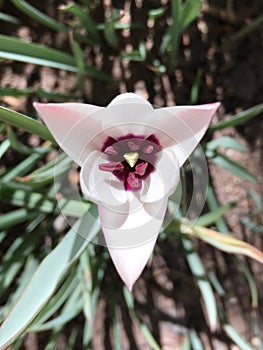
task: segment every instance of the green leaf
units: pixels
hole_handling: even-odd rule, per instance
[[[7,136],[10,142],[10,146],[16,151],[19,153],[26,154],[30,154],[34,152],[35,151],[20,142],[17,137],[16,133],[13,130],[8,124],[7,126]]]
[[[230,127],[232,127],[243,124],[245,122],[257,116],[263,112],[263,103],[261,103],[237,114],[230,119],[228,120],[221,121],[216,124],[209,127],[209,130],[213,131],[220,130]]]
[[[151,348],[151,349],[156,350],[161,350],[161,348],[154,338],[152,334],[147,326],[142,320],[141,318],[137,313],[134,306],[134,299],[132,293],[131,294],[125,286],[123,288],[123,293],[126,304],[139,324],[139,327],[144,336]]]
[[[230,324],[226,323],[223,326],[223,328],[225,332],[232,341],[238,346],[240,350],[253,350],[254,348],[245,340],[237,333],[236,329],[231,326]]]
[[[68,101],[72,100],[72,96],[62,94],[51,91],[45,90],[39,86],[40,87],[37,86],[33,88],[20,89],[10,88],[1,88],[0,86],[0,96],[8,96],[21,97],[25,96],[27,97],[32,95],[36,95],[41,98],[44,98],[50,101]]]
[[[247,243],[237,239],[231,236],[220,233],[214,230],[203,227],[195,226],[190,226],[186,223],[186,228],[188,225],[188,229],[184,232],[194,235],[209,244],[219,249],[228,253],[239,254],[247,256],[263,264],[263,253],[259,250],[253,246]]]
[[[211,141],[206,144],[206,148],[213,151],[217,149],[218,147],[235,149],[236,150],[243,151],[241,152],[247,151],[247,148],[244,146],[237,140],[229,136],[223,136],[219,138]]]
[[[97,44],[100,42],[100,39],[96,25],[89,12],[84,10],[82,7],[77,4],[73,2],[70,3],[66,5],[61,5],[57,8],[62,11],[71,13],[77,17],[80,21],[82,25],[82,27],[86,28],[88,32],[88,36],[89,36],[93,39],[95,39]]]
[[[210,211],[212,212],[217,211],[220,207],[218,203],[216,195],[212,187],[210,186],[209,185],[207,192],[207,203]],[[228,234],[229,232],[227,225],[223,217],[220,217],[215,223],[216,226],[219,232],[223,233]]]
[[[245,168],[239,164],[233,161],[224,155],[220,153],[218,153],[215,157],[211,159],[212,162],[217,165],[240,177],[250,181],[254,183],[257,183],[257,178],[253,175]]]
[[[217,322],[217,306],[215,296],[212,288],[206,276],[205,270],[201,260],[197,252],[194,251],[192,243],[190,239],[186,237],[182,237],[182,243],[187,254],[186,257],[190,268],[194,276],[196,277],[198,286],[200,290],[206,309],[211,330],[215,330]]]
[[[0,295],[2,295],[12,283],[15,283],[14,279],[15,279],[18,273],[23,267],[27,259],[32,253],[35,249],[43,235],[44,234],[43,229],[33,227],[33,228],[28,225],[25,230],[22,236],[18,236],[11,245],[5,253],[3,257],[1,262],[0,273]],[[41,215],[37,215],[32,222],[37,225],[41,222],[43,218]],[[20,280],[19,287],[15,292],[15,296],[19,294],[20,285],[21,281]],[[11,299],[14,299],[13,295]]]
[[[21,128],[26,131],[30,133],[35,134],[39,136],[45,140],[48,140],[55,144],[56,144],[53,137],[47,128],[47,127],[42,124],[34,119],[22,114],[0,106],[0,120],[17,127]]]
[[[263,22],[263,16],[261,13],[260,15],[252,20],[251,20],[238,31],[234,33],[234,34],[227,38],[223,41],[222,49],[225,50],[231,50],[235,45],[238,41],[242,40],[246,37],[252,33],[257,30],[262,30]]]
[[[216,209],[207,213],[199,217],[195,222],[196,225],[201,226],[208,226],[212,224],[217,222],[222,216],[224,214],[230,209],[233,207],[234,203],[229,203],[222,206],[220,206]]]
[[[166,8],[165,7],[161,7],[159,8],[150,10],[148,13],[149,18],[154,19],[154,20],[158,18],[163,16],[165,14],[166,10]]]
[[[200,0],[188,0],[184,2],[183,8],[181,12],[180,21],[180,26],[182,30],[183,30],[189,26],[197,17],[201,9],[202,1]]]
[[[12,88],[6,87],[0,87],[0,96],[8,96],[21,97],[26,96],[26,97],[31,95],[32,93],[33,95],[34,90],[33,88],[19,89]]]
[[[30,155],[9,171],[6,172],[1,178],[1,182],[7,183],[14,179],[17,176],[21,176],[23,175],[34,167],[34,166],[44,155],[44,153],[34,153]]]
[[[198,334],[195,329],[190,329],[189,331],[189,335],[190,341],[192,345],[192,349],[197,350],[204,350],[204,348],[201,340],[199,335]]]
[[[64,281],[62,285],[56,293],[49,301],[47,305],[42,309],[34,321],[33,325],[29,329],[37,331],[38,326],[44,323],[45,322],[57,312],[58,312],[61,307],[77,287],[79,283],[79,278],[76,273],[76,269],[71,269],[71,270],[65,281]]]
[[[15,17],[8,14],[6,14],[2,12],[0,12],[0,20],[14,24],[20,24],[20,23],[19,19]]]
[[[24,208],[20,209],[18,209],[1,215],[0,220],[0,230],[4,230],[5,229],[13,226],[20,223],[24,222],[33,218],[37,215],[37,213],[33,211],[28,210]]]
[[[36,8],[30,5],[30,4],[23,0],[11,0],[14,6],[18,8],[19,10],[35,20],[36,21],[54,30],[67,33],[69,31],[68,28],[61,23],[48,16],[40,11]]]
[[[16,206],[24,207],[28,209],[33,210],[44,213],[54,213],[58,214],[62,211],[64,215],[75,217],[80,217],[90,208],[90,204],[86,202],[78,201],[73,199],[69,200],[66,198],[60,198],[56,200],[40,193],[28,191],[20,190],[19,189],[15,190],[9,188],[12,187],[0,182],[0,193],[2,201]]]
[[[9,148],[11,144],[10,141],[10,140],[7,139],[3,141],[0,145],[0,158],[4,157],[3,156]]]
[[[0,328],[0,348],[1,350],[8,346],[24,332],[55,291],[62,277],[67,271],[72,264],[80,255],[87,246],[89,242],[98,232],[100,228],[99,220],[94,219],[95,212],[88,212],[76,223],[64,238],[57,246],[42,262],[24,291],[21,297],[17,302],[3,323]]]
[[[192,104],[196,104],[198,100],[200,88],[203,76],[203,70],[199,69],[197,72],[195,80],[191,89],[190,98],[190,103]]]
[[[3,35],[0,35],[0,57],[8,59],[15,60],[23,62],[36,64],[56,68],[63,69],[74,72],[77,72],[77,68],[75,65],[74,58],[71,56],[65,53],[55,49],[48,48],[40,44],[23,41],[19,39]]]
[[[107,42],[112,48],[117,49],[119,45],[118,37],[116,31],[115,27],[115,23],[113,21],[109,21],[105,24],[104,35],[104,36]]]
[[[25,177],[17,179],[17,181],[21,182],[28,185],[36,187],[41,187],[50,183],[53,183],[55,178],[58,179],[59,176],[62,175],[70,170],[73,161],[64,153],[63,153],[55,159],[54,162],[50,162],[39,168],[35,171],[30,174],[27,174]]]

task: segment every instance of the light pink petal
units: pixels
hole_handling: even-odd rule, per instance
[[[180,106],[161,108],[155,110],[154,112],[156,116],[153,126],[157,128],[155,135],[160,141],[163,147],[168,147],[173,145],[181,167],[183,164],[193,151],[203,136],[206,131],[213,116],[221,103],[211,103],[213,104],[208,104],[196,106]]]
[[[140,201],[150,203],[154,202],[159,201],[164,197],[170,196],[175,190],[179,183],[180,178],[180,174],[179,165],[177,157],[174,152],[170,149],[163,149],[160,153],[158,159],[154,165],[155,169],[143,182],[143,187],[140,193]]]
[[[110,136],[114,137],[118,137],[122,135],[126,135],[130,133],[137,135],[142,135],[149,136],[154,132],[154,128],[152,126],[152,122],[154,118],[154,110],[151,104],[141,97],[133,93],[126,93],[118,96],[109,104],[102,119],[103,128],[109,129],[106,131]]]
[[[152,251],[163,221],[167,205],[168,198],[162,198],[159,202],[151,203],[142,203],[137,196],[128,191],[129,203],[128,212],[121,207],[119,215],[115,208],[101,204],[98,205],[99,213],[106,243],[115,266],[119,274],[127,286],[130,290],[145,266]],[[116,215],[125,218],[121,227],[115,219]]]
[[[55,104],[51,103],[50,104],[34,103],[34,106],[41,117],[62,149],[78,164],[82,165],[89,152],[95,148],[100,149],[108,135],[101,134],[102,128],[101,121],[98,117],[105,108],[88,104],[74,103],[59,103]]]
[[[129,290],[132,291],[133,286],[136,281],[140,276],[152,252],[157,239],[157,235],[156,238],[140,246],[132,248],[124,249],[118,249],[108,248],[109,252],[115,267],[123,281]]]
[[[81,169],[80,176],[80,183],[81,189],[85,197],[90,200],[98,204],[99,203],[103,202],[105,206],[109,205],[113,208],[123,207],[128,200],[126,190],[125,192],[123,182],[119,181],[112,173],[107,171],[103,171],[99,169],[99,165],[107,162],[106,156],[102,152],[96,151],[92,151],[88,156],[83,165]]]

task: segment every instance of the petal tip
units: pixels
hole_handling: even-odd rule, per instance
[[[130,284],[126,283],[128,284],[125,283],[126,286],[129,292],[132,293],[133,289],[134,283]]]
[[[126,92],[128,93],[124,93],[117,96],[112,100],[108,106],[109,107],[110,107],[117,104],[124,103],[142,103],[149,104],[151,107],[151,104],[141,96],[135,93],[131,92]]]

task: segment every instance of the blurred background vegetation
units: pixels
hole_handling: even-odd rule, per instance
[[[92,244],[78,243],[69,257],[65,257],[72,247],[73,232],[68,227],[77,219],[75,224],[81,230],[84,222],[89,228],[88,234],[96,234],[99,229],[98,222],[86,221],[84,210],[94,211],[93,204],[64,199],[59,179],[54,185],[54,169],[61,174],[68,174],[73,164],[64,154],[57,155],[57,147],[47,129],[36,121],[38,118],[32,106],[32,101],[53,102],[78,101],[106,106],[118,93],[129,91],[138,93],[157,106],[171,106],[177,104],[199,104],[220,101],[222,105],[202,145],[208,160],[210,183],[205,207],[199,223],[226,234],[230,232],[262,250],[262,186],[263,182],[262,171],[263,150],[262,141],[263,81],[262,48],[263,5],[261,0],[134,0],[82,0],[71,2],[51,0],[44,1],[2,0],[0,4],[0,196],[0,321],[4,320],[21,295],[24,288],[29,285],[32,291],[32,299],[25,300],[23,306],[11,323],[15,335],[11,349],[49,350],[58,349],[132,349],[196,350],[203,349],[263,349],[262,336],[263,271],[261,265],[245,258],[229,255],[196,240],[183,235],[177,225],[170,225],[161,234],[152,258],[131,294],[123,287],[105,248]],[[182,217],[191,195],[191,167],[187,163],[182,172],[182,181],[186,188],[180,210]],[[41,277],[39,281],[28,282],[36,270]],[[70,217],[67,221],[61,213],[61,208]],[[193,156],[197,165],[199,155],[197,151]],[[78,181],[76,171],[70,181]]]

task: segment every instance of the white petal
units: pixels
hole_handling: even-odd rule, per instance
[[[112,100],[108,106],[109,107],[113,106],[114,105],[126,103],[140,103],[147,104],[152,108],[151,104],[139,95],[130,92],[128,93],[124,93],[117,96]]]
[[[62,149],[78,164],[82,165],[89,151],[96,148],[100,149],[108,135],[101,134],[102,128],[101,122],[98,117],[105,108],[87,104],[75,103],[59,103],[55,104],[51,103],[50,104],[34,103],[34,106],[41,117]]]
[[[88,156],[84,163],[80,173],[80,185],[83,193],[86,198],[96,203],[100,203],[103,202],[106,206],[109,205],[112,207],[123,207],[128,200],[127,194],[124,188],[123,182],[117,179],[111,172],[103,171],[99,169],[99,165],[108,162],[106,156],[102,152],[96,151],[92,151]]]
[[[154,132],[154,128],[152,128],[152,122],[155,116],[154,111],[152,105],[141,97],[133,93],[126,93],[118,96],[109,104],[102,119],[103,124],[103,128],[108,128],[107,133],[113,137],[117,137],[131,133],[136,135],[140,135],[149,136]]]
[[[132,291],[133,286],[136,281],[140,276],[152,252],[157,239],[157,235],[156,238],[140,246],[132,248],[124,249],[117,249],[109,248],[109,252],[117,271],[129,290]]]
[[[174,152],[170,149],[164,149],[159,153],[159,158],[154,165],[155,169],[143,182],[143,187],[140,193],[140,198],[142,202],[146,202],[151,203],[151,202],[160,201],[164,197],[170,196],[175,190],[179,183],[180,177],[180,173],[178,160]]]
[[[200,141],[206,131],[213,116],[220,104],[218,103],[211,103],[213,104],[208,104],[196,106],[180,106],[161,108],[154,110],[156,117],[153,125],[158,129],[155,134],[164,148],[173,145],[179,161],[179,165],[182,166],[183,164],[190,155]]]
[[[131,289],[134,283],[140,275],[147,262],[153,248],[163,221],[167,205],[167,198],[163,198],[159,202],[143,204],[133,192],[128,192],[129,201],[129,205],[127,213],[122,207],[119,214],[115,209],[100,203],[98,206],[104,237],[112,259],[119,274],[129,289]],[[126,220],[119,220],[124,223],[119,227],[119,222],[115,218],[119,215]]]

